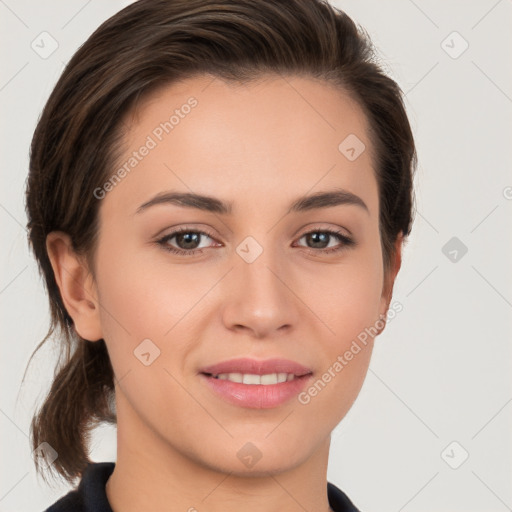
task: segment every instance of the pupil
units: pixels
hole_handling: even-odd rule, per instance
[[[315,244],[320,243],[321,247],[319,248],[324,248],[324,244],[328,244],[328,237],[331,236],[327,233],[321,233],[317,232],[315,233],[311,233],[309,236],[313,239],[313,243]]]
[[[186,244],[192,243],[193,246],[193,244],[198,242],[199,234],[197,233],[182,233],[184,234],[179,234],[177,238],[178,242],[181,239],[185,239],[185,247],[181,248],[188,249],[193,249],[196,247],[190,247]]]

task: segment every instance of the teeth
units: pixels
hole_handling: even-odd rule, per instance
[[[280,373],[267,374],[263,375],[234,373],[224,373],[213,377],[223,380],[228,380],[234,382],[252,385],[256,384],[269,385],[280,383],[293,380],[295,378],[294,374]]]

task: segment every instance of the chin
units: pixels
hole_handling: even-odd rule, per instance
[[[217,460],[216,468],[211,468],[218,471],[240,477],[267,477],[270,475],[276,475],[290,470],[299,465],[300,461],[292,460],[285,453],[279,457],[272,456],[272,460],[265,460],[264,456],[252,466],[247,466],[238,459],[234,463],[232,459],[224,460],[225,464],[219,464]]]
[[[252,442],[246,440],[235,442],[237,448],[224,450],[221,457],[215,461],[217,466],[224,472],[228,472],[238,476],[251,476],[255,477],[268,476],[268,474],[278,474],[290,470],[304,462],[307,458],[307,454],[297,449],[297,443],[292,443],[288,446],[282,443],[276,438],[275,444],[268,440],[260,442],[256,441]]]

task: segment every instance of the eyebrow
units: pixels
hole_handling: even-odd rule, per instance
[[[232,213],[233,202],[226,202],[211,196],[189,193],[168,191],[159,194],[139,206],[135,213],[139,214],[152,206],[162,204],[172,204],[183,207],[197,209],[214,213],[228,215]],[[292,213],[303,212],[316,209],[334,207],[340,205],[355,205],[360,207],[369,213],[369,209],[363,200],[358,196],[344,189],[335,189],[330,191],[320,192],[310,195],[302,196],[292,202],[287,213]]]

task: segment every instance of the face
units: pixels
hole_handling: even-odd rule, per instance
[[[99,238],[95,260],[94,296],[98,306],[98,327],[106,343],[117,380],[116,395],[118,434],[147,452],[177,454],[199,465],[230,472],[269,471],[297,466],[325,447],[331,432],[349,410],[361,388],[369,364],[373,342],[368,330],[383,323],[378,318],[387,311],[379,225],[378,191],[365,117],[358,105],[343,92],[314,79],[269,77],[249,85],[233,85],[205,75],[161,89],[124,120],[126,130],[124,151],[116,167],[117,177],[95,192],[101,201]],[[209,196],[211,201],[172,199],[163,195],[175,193]],[[229,366],[229,362],[240,358],[252,360],[255,366]],[[286,383],[250,375],[285,374]],[[297,199],[322,193],[339,193],[317,201]],[[245,454],[259,459],[253,468],[243,461]],[[284,366],[257,364],[279,359]],[[239,374],[224,379],[211,376],[219,373]],[[227,361],[228,367],[209,368]]]

